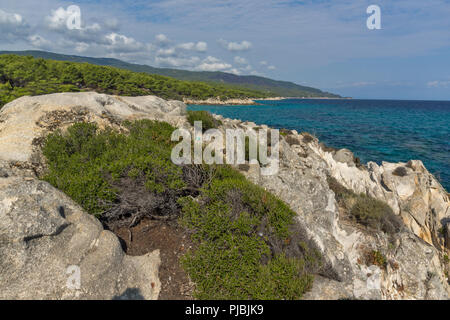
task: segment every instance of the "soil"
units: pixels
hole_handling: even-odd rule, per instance
[[[119,227],[112,230],[119,238],[124,250],[128,255],[135,256],[142,255],[157,249],[160,250],[161,263],[159,271],[159,276],[161,283],[160,300],[193,300],[192,294],[194,286],[180,264],[180,259],[192,245],[189,234],[174,221],[161,221],[148,219],[146,218],[132,228],[124,227]]]

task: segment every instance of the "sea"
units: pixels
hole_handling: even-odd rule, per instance
[[[412,159],[421,160],[429,171],[439,180],[446,190],[450,192],[450,101],[373,100],[347,99],[286,99],[274,101],[256,101],[261,105],[241,105],[225,106],[203,105],[189,105],[187,110],[206,110],[228,118],[254,122],[258,124],[264,124],[277,129],[282,128],[312,133],[328,146],[336,148],[349,148],[364,164],[371,160],[379,164],[383,161],[392,162],[406,162]]]

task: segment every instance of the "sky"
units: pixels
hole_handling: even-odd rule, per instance
[[[259,75],[278,80],[291,81],[353,98],[386,99],[450,100],[450,0],[359,0],[355,1],[339,0],[174,0],[70,1],[48,0],[0,0],[0,50],[43,50],[59,53],[97,57],[114,57],[128,62],[199,71],[221,71],[244,75]],[[374,13],[366,11],[371,4],[380,7],[380,29],[368,29],[367,22]]]

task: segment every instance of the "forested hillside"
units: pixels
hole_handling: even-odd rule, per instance
[[[185,81],[199,81],[214,85],[221,84],[225,84],[230,88],[245,90],[256,90],[271,96],[296,97],[323,97],[338,98],[341,96],[326,92],[315,88],[299,85],[293,82],[273,80],[265,77],[249,75],[237,75],[229,73],[216,71],[194,71],[166,68],[158,68],[146,65],[129,63],[113,58],[98,58],[59,54],[50,52],[29,50],[31,51],[0,51],[0,55],[6,53],[21,55],[31,55],[35,57],[62,61],[79,62],[87,62],[93,64],[105,66],[111,66],[136,72],[142,72],[166,76]]]
[[[234,98],[262,98],[271,96],[271,94],[262,92],[256,90],[240,89],[218,84],[208,84],[200,82],[181,81],[168,77],[143,73],[134,72],[113,67],[93,65],[94,64],[57,61],[29,56],[7,55],[0,55],[0,107],[9,102],[21,96],[28,95],[37,95],[61,92],[94,91],[104,93],[130,96],[149,95],[155,95],[167,99],[175,99],[180,100],[184,97],[199,99],[206,99],[212,97],[218,97],[223,100]]]

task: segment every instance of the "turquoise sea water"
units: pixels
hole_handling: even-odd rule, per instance
[[[252,121],[258,124],[266,124],[275,128],[293,129],[312,133],[327,145],[337,148],[348,148],[365,163],[371,161],[406,162],[411,159],[417,159],[422,160],[428,170],[438,178],[448,192],[450,188],[450,101],[411,101],[389,100],[332,100],[291,99],[279,101],[259,101],[263,105],[255,106],[208,106],[190,105],[189,110],[205,110],[230,118]]]

